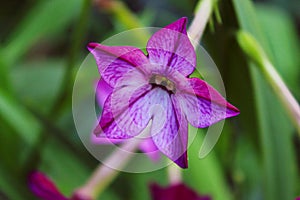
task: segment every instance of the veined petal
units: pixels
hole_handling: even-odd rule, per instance
[[[192,125],[196,127],[201,128],[207,127],[217,122],[226,118],[235,116],[239,114],[239,110],[235,107],[226,101],[214,88],[204,81],[200,79],[196,78],[190,78],[192,79],[187,79],[190,85],[186,87],[184,91],[176,93],[176,98],[180,104],[183,111],[187,117],[188,121]]]
[[[153,124],[154,124],[151,128],[151,132],[154,133],[163,128],[167,120],[166,113],[172,112],[173,108],[171,106],[171,111],[166,111],[166,101],[170,106],[172,104],[168,93],[164,90],[158,87],[151,90],[152,86],[148,84],[138,88],[132,86],[120,87],[112,93],[106,101],[104,107],[100,122],[94,133],[101,136],[102,135],[108,138],[119,139],[117,138],[124,139],[133,137],[139,134],[146,127],[149,122],[149,120],[155,118]],[[171,127],[176,121],[177,120],[172,120]],[[176,114],[174,110],[172,114]]]
[[[196,65],[196,55],[193,47],[187,35],[186,26],[187,18],[184,17],[165,27],[155,33],[149,40],[147,44],[147,50],[149,58],[150,63],[173,68],[181,73],[185,76],[189,75],[193,72]]]
[[[133,70],[141,69],[140,67],[147,64],[148,60],[144,53],[139,49],[134,47],[128,46],[105,46],[100,44],[94,43],[89,43],[88,48],[94,56],[100,73],[102,77],[111,87],[115,87],[116,84],[123,75]]]
[[[146,99],[149,95],[151,89],[151,85],[147,84],[142,86],[129,85],[124,87],[120,87],[114,90],[105,102],[103,111],[98,125],[94,131],[96,135],[113,139],[125,139],[130,138],[140,133],[146,126],[151,118],[147,114],[148,105],[150,100]]]
[[[113,87],[112,89],[102,78],[98,81],[97,86],[96,93],[97,101],[100,107],[101,106],[103,108],[105,100],[106,100],[109,95],[113,91]]]
[[[181,108],[179,103],[175,97],[174,95],[172,96],[171,97],[172,101],[174,110],[175,110],[176,116],[179,126],[179,133],[178,138],[180,141],[182,145],[182,151],[184,151],[184,153],[176,160],[175,161],[176,164],[183,168],[187,168],[188,166],[187,154],[188,136],[188,122]]]
[[[153,121],[151,129],[151,135],[154,142],[158,149],[169,158],[181,167],[183,168],[187,168],[186,150],[187,142],[187,121],[180,113],[174,106],[170,96],[166,91],[160,88],[155,88],[155,90],[159,104],[159,106],[156,111],[153,117]]]
[[[151,138],[146,138],[148,139],[144,139],[141,143],[139,147],[141,151],[145,153],[150,159],[154,161],[158,161],[160,158],[160,153],[158,149]]]
[[[92,134],[91,137],[91,142],[92,144],[107,145],[119,144],[120,143],[125,142],[128,140],[120,139],[111,139],[104,137],[98,137],[94,134]]]
[[[139,149],[144,153],[154,162],[159,161],[160,157],[160,152],[157,148],[153,142],[151,138],[147,138],[143,139],[139,146]],[[98,137],[94,134],[91,135],[91,140],[92,144],[105,145],[113,145],[123,143],[130,142],[131,139],[112,139],[104,137]]]

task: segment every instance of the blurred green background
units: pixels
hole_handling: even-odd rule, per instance
[[[2,2],[0,9],[0,124],[0,199],[34,199],[27,186],[27,178],[29,171],[40,169],[53,179],[62,192],[68,196],[88,178],[98,163],[85,149],[76,133],[72,118],[71,99],[73,83],[76,71],[88,53],[86,46],[90,41],[100,42],[117,33],[132,28],[152,26],[162,27],[185,15],[192,21],[197,0],[152,0],[114,1],[114,6],[110,6],[110,0],[36,0],[12,0]],[[236,41],[236,31],[241,29],[250,32],[259,42],[297,100],[300,101],[300,47],[299,43],[300,27],[300,0],[269,0],[252,2],[248,0],[220,0],[217,5],[221,13],[222,23],[218,23],[214,14],[201,42],[214,60],[222,74],[226,89],[227,99],[242,111],[239,116],[226,121],[223,132],[215,148],[206,158],[199,160],[198,153],[204,131],[199,129],[199,136],[189,150],[189,169],[184,171],[184,180],[192,188],[202,194],[208,194],[218,200],[264,200],[288,200],[300,195],[300,141],[297,132],[275,94],[253,62],[247,58]],[[117,178],[103,193],[99,199],[117,200],[122,199],[150,199],[148,188],[149,183],[154,182],[167,185],[167,171],[163,169],[152,173],[138,174],[121,173]]]

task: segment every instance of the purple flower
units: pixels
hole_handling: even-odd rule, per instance
[[[235,116],[239,114],[239,110],[227,102],[218,92],[205,82],[197,78],[189,78],[189,75],[194,71],[196,64],[196,54],[187,35],[186,28],[187,18],[182,18],[158,31],[149,39],[146,49],[148,54],[146,56],[140,49],[129,46],[106,46],[95,43],[89,43],[88,48],[94,56],[101,76],[105,82],[109,84],[112,90],[109,96],[105,101],[103,111],[99,123],[94,132],[97,136],[115,139],[126,139],[134,137],[140,134],[148,124],[151,119],[152,123],[150,136],[154,143],[161,152],[176,163],[183,168],[187,168],[188,121],[193,126],[201,128],[207,127],[225,118]]]
[[[151,139],[147,138],[146,138],[144,139],[143,139],[139,146],[139,149],[147,155],[151,160],[155,162],[159,161],[160,157],[160,154],[157,148]],[[103,79],[100,79],[97,84],[96,95],[98,104],[102,109],[105,101],[110,94],[113,90]],[[92,134],[92,143],[95,144],[116,144],[124,142],[126,142],[129,140],[119,139],[111,139],[104,137],[98,137],[97,138],[95,134]]]
[[[181,199],[190,200],[210,200],[212,199],[208,196],[199,196],[196,192],[184,185],[185,184],[180,183],[180,184],[173,185],[165,188],[163,188],[156,184],[151,184],[150,187],[151,194],[152,198],[152,200],[183,200]]]
[[[103,79],[101,79],[97,82],[97,86],[96,93],[97,101],[100,107],[103,108],[105,102],[107,98],[111,93],[113,91],[113,87],[112,89]]]

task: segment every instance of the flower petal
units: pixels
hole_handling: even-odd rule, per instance
[[[164,66],[168,66],[175,69],[181,73],[185,76],[189,75],[193,72],[196,65],[196,55],[193,47],[187,35],[186,26],[187,18],[184,17],[165,27],[158,31],[154,34],[152,36],[149,40],[147,44],[147,50],[149,58],[150,63]]]
[[[117,81],[126,73],[133,70],[140,69],[139,67],[147,64],[148,60],[144,53],[139,49],[134,47],[128,46],[105,46],[100,44],[94,43],[89,43],[88,48],[94,56],[100,73],[102,77],[111,87],[115,86]]]
[[[149,159],[150,159],[155,162],[159,161],[160,157],[160,152],[153,142],[151,138],[145,138],[147,139],[143,139],[139,146],[139,149],[149,157]],[[91,137],[91,141],[93,144],[104,145],[113,145],[122,143],[127,142],[129,142],[130,139],[111,139],[104,137],[98,137],[94,134],[92,134]]]
[[[105,100],[106,100],[109,95],[113,90],[103,79],[102,77],[98,82],[97,85],[96,93],[97,101],[99,105],[99,106],[103,108]]]
[[[98,137],[94,134],[92,134],[91,137],[91,142],[92,144],[107,145],[119,144],[120,143],[125,142],[128,140],[120,139],[112,139],[104,137]]]
[[[148,139],[143,140],[140,145],[139,147],[142,152],[146,153],[149,158],[153,161],[159,161],[160,157],[160,153],[158,149],[151,138],[146,138]]]
[[[172,98],[173,105],[176,115],[177,120],[179,123],[179,138],[177,139],[180,139],[182,146],[182,148],[184,152],[178,159],[174,161],[177,165],[183,168],[187,168],[188,166],[187,153],[188,135],[188,122],[185,116],[183,111],[182,111],[179,103],[175,97],[174,96],[170,97]]]
[[[176,93],[176,97],[180,104],[183,111],[187,117],[188,121],[192,125],[196,127],[201,128],[207,127],[217,122],[226,118],[235,116],[239,114],[239,110],[235,107],[226,101],[214,88],[204,81],[197,78],[187,79],[189,84],[183,91]]]
[[[67,198],[62,195],[64,194],[61,194],[55,185],[47,176],[40,172],[33,172],[29,177],[29,186],[32,192],[38,197],[44,200],[67,200]]]
[[[155,114],[153,117],[153,121],[151,129],[151,135],[154,142],[158,149],[169,158],[178,164],[181,168],[187,168],[186,152],[187,140],[187,120],[183,117],[181,117],[180,112],[177,112],[177,108],[174,108],[174,106],[170,96],[166,91],[160,88],[154,88],[157,96],[157,100],[160,106],[155,109]]]
[[[147,115],[148,103],[149,105],[147,97],[148,97],[151,89],[151,85],[147,84],[141,86],[129,85],[125,87],[122,87],[115,89],[105,102],[103,112],[101,116],[99,124],[94,131],[95,134],[102,137],[106,137],[112,139],[125,139],[130,138],[140,133],[146,126],[151,118]]]

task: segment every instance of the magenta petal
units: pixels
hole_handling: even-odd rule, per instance
[[[150,63],[170,67],[181,73],[182,75],[187,76],[193,72],[196,65],[196,55],[193,47],[187,35],[186,26],[187,18],[184,17],[161,29],[154,34],[149,40],[147,44],[147,50],[149,58]]]
[[[47,176],[40,172],[33,172],[29,177],[29,186],[32,192],[38,197],[44,200],[67,200],[67,198],[62,195],[64,194],[61,194],[55,185]]]
[[[142,141],[139,146],[139,149],[149,157],[149,159],[150,159],[155,162],[159,161],[160,157],[160,153],[159,151],[153,142],[152,139],[148,138],[143,140]],[[130,139],[125,140],[123,139],[111,139],[104,137],[98,137],[94,134],[92,134],[91,139],[92,144],[105,145],[111,145],[118,144],[126,142],[129,142]]]
[[[152,89],[157,93],[157,98],[159,98],[159,106],[156,110],[155,114],[153,117],[153,121],[151,129],[151,135],[154,142],[158,149],[169,158],[178,164],[181,168],[187,168],[187,162],[185,152],[186,154],[187,142],[187,121],[177,110],[174,106],[170,96],[167,92],[160,88],[156,88]]]
[[[94,131],[95,134],[100,136],[105,137],[112,139],[126,139],[135,136],[141,132],[145,128],[149,121],[150,117],[147,113],[147,102],[148,104],[147,94],[150,90],[151,86],[147,84],[146,85],[140,86],[130,85],[132,86],[121,87],[115,90],[108,98],[105,103],[103,111],[100,120],[99,124]]]
[[[239,110],[235,107],[226,101],[216,90],[207,83],[197,78],[188,79],[190,85],[186,87],[184,92],[177,93],[176,96],[177,99],[180,103],[182,109],[191,125],[201,128],[207,127],[217,122],[226,118],[235,116],[239,114]]]
[[[148,59],[140,49],[134,47],[128,46],[105,46],[100,44],[94,43],[89,43],[88,48],[94,56],[100,73],[102,77],[110,86],[114,87],[119,80],[125,74],[133,70],[140,69],[140,67],[148,63]]]
[[[97,86],[96,93],[97,101],[99,105],[99,106],[103,108],[105,100],[106,100],[110,93],[111,94],[113,90],[102,78],[98,81]]]
[[[148,138],[144,140],[143,141],[140,145],[140,147],[139,145],[141,151],[147,154],[148,157],[153,161],[158,161],[160,158],[160,153],[158,149],[155,144],[154,144],[152,139]]]
[[[210,200],[212,199],[208,196],[201,196],[199,195],[194,191],[182,183],[174,185],[164,188],[163,188],[156,184],[151,184],[150,187],[151,192],[152,200]]]
[[[182,154],[184,155],[181,155],[178,159],[174,161],[178,166],[185,169],[186,168],[188,168],[187,152],[188,151],[186,151]]]
[[[173,95],[172,97],[173,107],[175,111],[177,120],[179,123],[179,139],[180,139],[183,146],[184,153],[176,160],[174,162],[179,166],[182,168],[187,168],[188,166],[187,153],[188,135],[188,122],[182,110],[181,109],[180,105],[176,98],[175,99]]]
[[[108,145],[117,144],[121,143],[125,141],[126,143],[126,140],[122,139],[111,139],[104,137],[98,137],[94,134],[91,135],[91,140],[92,144]]]

